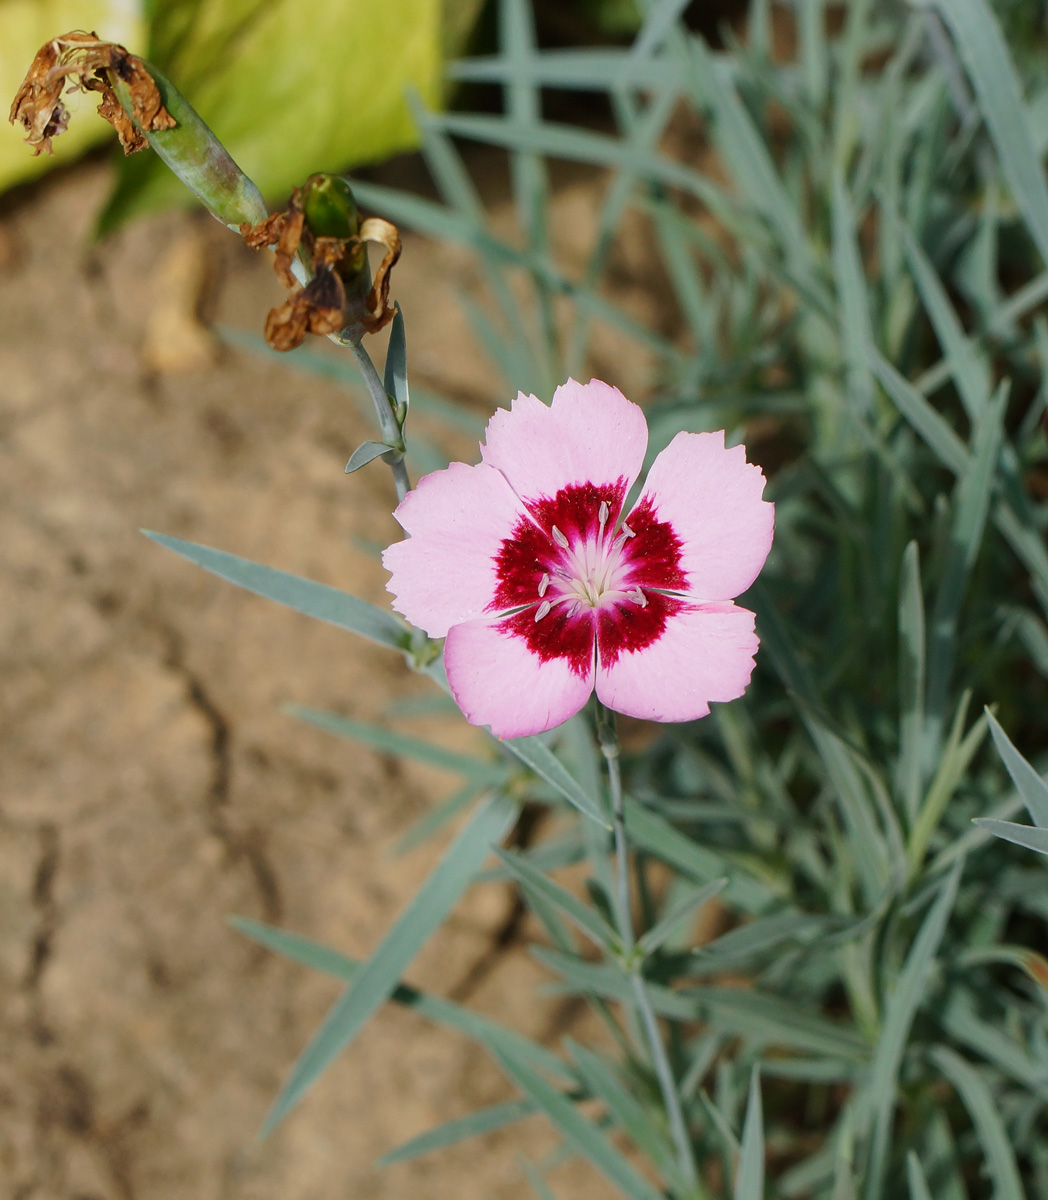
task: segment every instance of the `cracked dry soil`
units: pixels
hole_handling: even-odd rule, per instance
[[[0,1196],[7,1200],[315,1200],[446,1196],[503,1200],[530,1195],[515,1154],[541,1155],[555,1144],[541,1121],[381,1172],[372,1165],[380,1154],[427,1127],[512,1094],[493,1066],[470,1044],[403,1011],[383,1010],[273,1137],[261,1145],[254,1138],[281,1080],[339,990],[335,983],[256,948],[223,923],[230,912],[280,924],[361,957],[371,949],[432,866],[440,845],[393,857],[396,836],[456,785],[454,779],[334,740],[281,714],[286,703],[332,708],[361,719],[384,720],[390,701],[417,692],[418,684],[390,654],[226,585],[143,539],[140,526],[200,541],[385,602],[384,574],[369,549],[396,537],[391,482],[378,464],[347,478],[341,468],[355,445],[371,434],[362,409],[341,389],[247,352],[224,350],[189,372],[144,351],[150,320],[181,276],[163,256],[183,238],[204,249],[214,318],[253,331],[281,293],[267,263],[206,217],[172,214],[136,223],[99,248],[86,238],[106,186],[106,167],[90,163],[52,178],[0,211],[0,491],[0,679]],[[500,937],[515,909],[508,891],[476,887],[412,968],[410,981],[469,1003],[532,1035],[555,1041],[574,1014],[535,993],[544,978],[519,942]],[[413,376],[485,412],[500,396],[447,293],[475,282],[454,252],[409,238],[393,291],[405,300]],[[559,1196],[603,1194],[605,1185],[576,1162],[554,1174]],[[472,733],[443,718],[421,716],[399,725],[466,746]],[[590,204],[575,191],[564,199],[569,214]]]

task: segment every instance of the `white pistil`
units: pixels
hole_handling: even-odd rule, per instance
[[[550,582],[550,577],[548,573],[544,573],[538,585],[538,594],[540,597],[544,597]]]
[[[647,606],[647,601],[645,595],[638,586],[626,593],[629,599],[639,606],[643,608]]]
[[[552,525],[551,534],[552,539],[557,545],[563,549],[568,549],[570,545],[568,538],[562,533],[556,525]]]
[[[552,603],[549,601],[543,601],[537,608],[534,619],[536,623],[542,620],[552,609]]]

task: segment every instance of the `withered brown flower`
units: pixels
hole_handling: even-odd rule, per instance
[[[38,51],[13,101],[9,116],[10,123],[21,122],[27,133],[26,141],[37,153],[53,153],[51,140],[67,128],[69,114],[62,97],[67,80],[71,80],[69,91],[81,90],[102,93],[98,112],[116,131],[125,153],[130,154],[145,147],[147,143],[140,130],[154,131],[174,128],[177,123],[164,106],[159,90],[144,61],[117,44],[99,40],[95,32],[73,31],[49,41]],[[131,117],[122,107],[113,89],[117,80],[126,87],[131,106]]]
[[[389,302],[390,273],[402,250],[397,227],[377,217],[361,222],[358,233],[348,238],[317,236],[310,228],[303,212],[302,189],[295,188],[287,212],[272,214],[260,224],[240,226],[246,243],[254,249],[275,246],[275,270],[287,288],[299,288],[291,268],[296,255],[301,257],[312,278],[268,314],[264,331],[267,344],[275,350],[290,350],[300,345],[308,333],[327,335],[355,329],[373,334],[390,321],[395,313]],[[370,242],[383,246],[385,254],[369,286],[366,244]]]

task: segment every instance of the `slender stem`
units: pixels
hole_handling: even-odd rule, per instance
[[[624,960],[628,967],[635,1004],[641,1018],[677,1153],[679,1169],[686,1184],[697,1198],[702,1194],[693,1149],[678,1090],[657,1018],[644,982],[635,951],[636,943],[632,917],[628,844],[626,834],[618,739],[615,726],[615,714],[597,701],[597,728],[599,744],[607,766],[612,807],[613,833],[616,862],[616,888],[612,898]]]
[[[374,404],[377,418],[383,440],[388,444],[395,445],[400,441],[402,436],[391,408],[385,387],[368,353],[359,340],[348,340],[343,343],[350,347]],[[404,461],[402,456],[390,464],[399,501],[403,500],[410,488],[410,481]]]

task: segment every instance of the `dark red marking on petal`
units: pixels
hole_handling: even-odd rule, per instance
[[[487,607],[490,612],[506,611],[524,604],[535,605],[539,602],[538,587],[543,573],[551,573],[550,565],[559,561],[561,550],[553,544],[549,536],[526,517],[521,516],[515,525],[510,536],[502,542],[496,561],[498,583],[495,594]]]
[[[682,543],[670,524],[659,520],[654,498],[650,494],[643,497],[624,520],[636,536],[627,540],[622,551],[624,560],[629,564],[628,586],[684,591],[688,586],[687,573],[680,567]]]
[[[573,604],[569,602],[557,605],[539,621],[535,620],[536,605],[510,616],[498,623],[497,628],[506,635],[521,638],[542,663],[563,658],[575,674],[584,678],[589,676],[594,660],[594,610],[586,607],[574,616],[568,616]]]
[[[602,501],[609,504],[609,515],[606,527],[609,533],[613,530],[626,495],[628,480],[621,476],[617,481],[603,484],[575,483],[559,490],[554,498],[524,499],[524,503],[538,524],[549,534],[554,525],[573,543],[586,537],[595,537],[599,529],[599,511]]]
[[[662,636],[668,619],[686,607],[685,602],[654,592],[646,592],[647,605],[643,606],[627,601],[597,609],[597,648],[600,664],[606,668],[611,666],[622,653],[639,651],[657,641]]]

